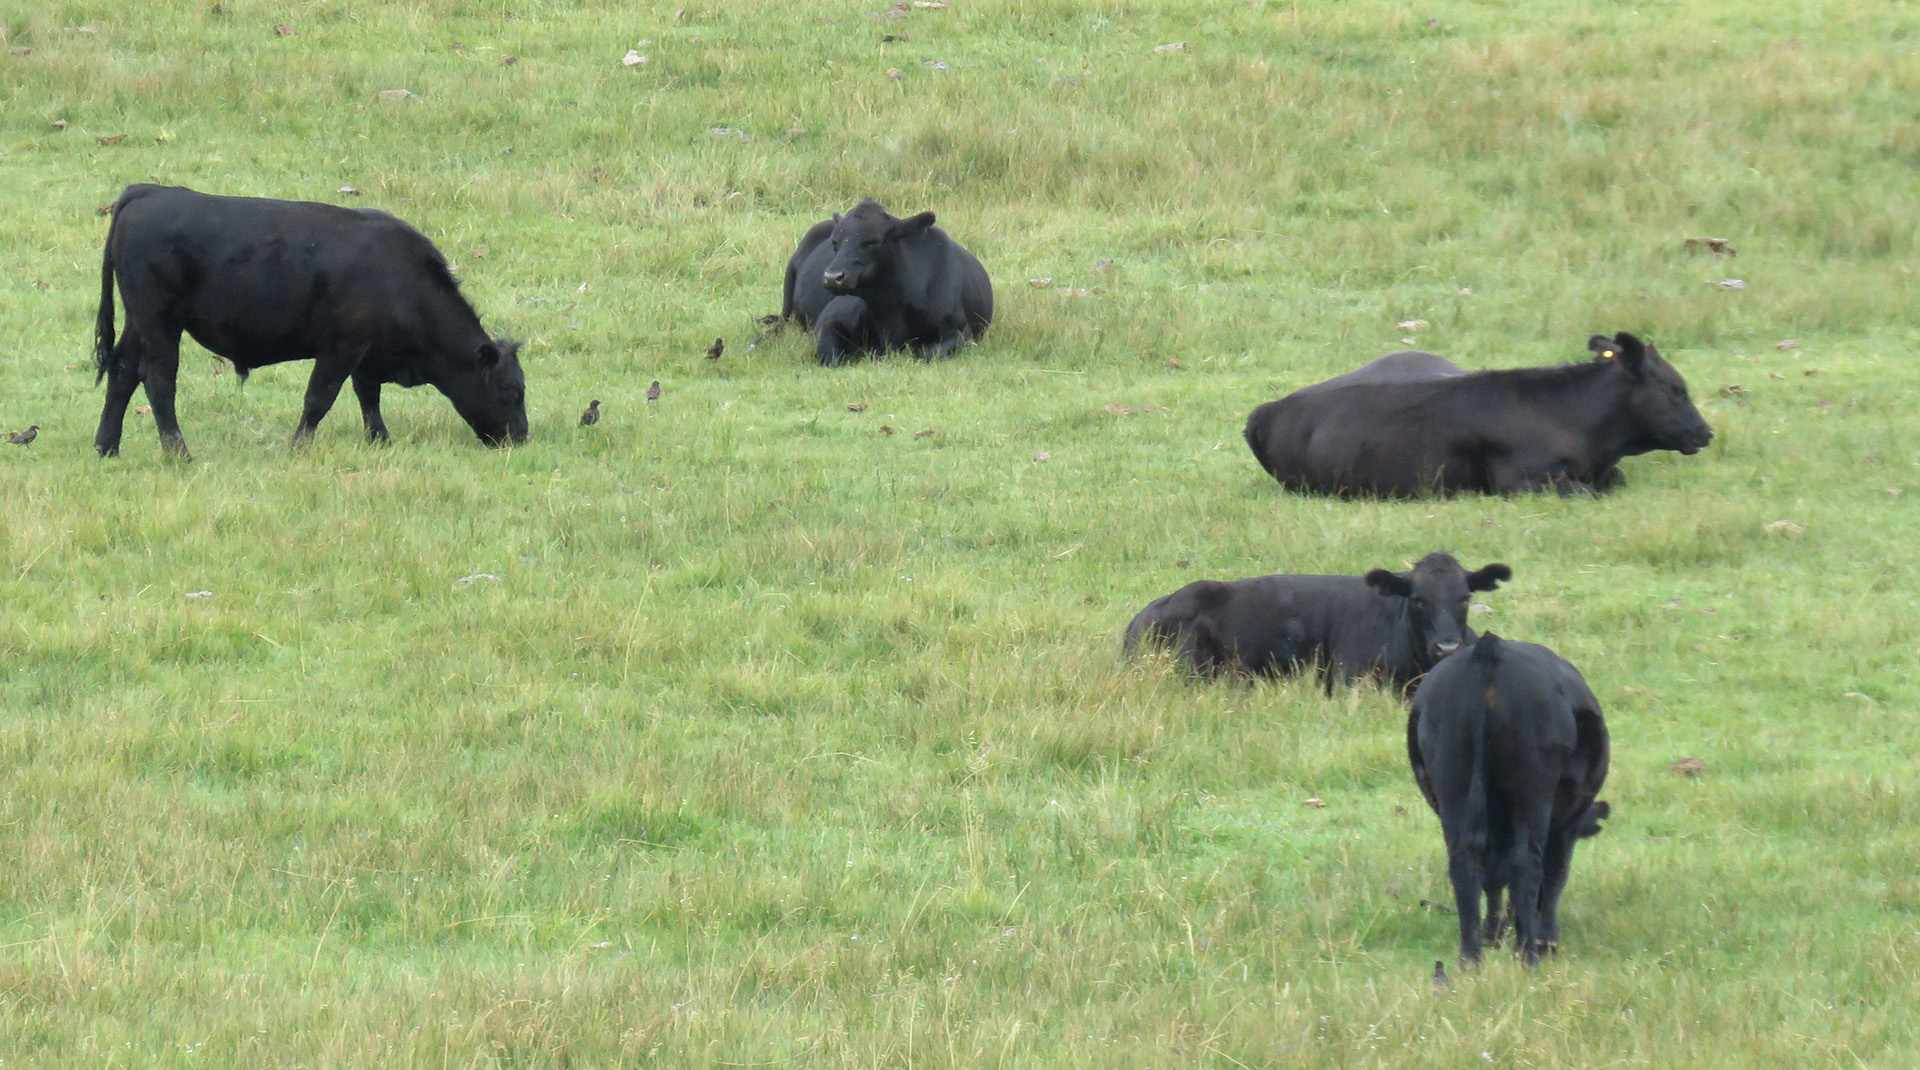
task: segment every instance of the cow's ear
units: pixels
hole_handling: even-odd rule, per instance
[[[1500,582],[1512,580],[1512,571],[1505,563],[1492,563],[1468,575],[1468,588],[1472,591],[1491,591],[1497,589]]]
[[[1596,360],[1614,359],[1618,354],[1618,344],[1615,338],[1599,334],[1590,335],[1588,345],[1589,350],[1596,354]]]
[[[1643,343],[1634,335],[1621,331],[1614,337],[1618,347],[1617,360],[1631,372],[1637,375],[1641,373],[1646,361],[1647,350]]]
[[[1410,576],[1383,569],[1374,569],[1366,574],[1364,579],[1367,584],[1386,595],[1405,597],[1412,593],[1412,585]]]
[[[485,368],[497,366],[501,359],[500,349],[490,340],[481,344],[476,353],[476,363],[478,367]]]
[[[936,217],[934,211],[925,211],[914,216],[900,220],[892,227],[890,236],[897,238],[909,237],[922,233],[934,224]]]

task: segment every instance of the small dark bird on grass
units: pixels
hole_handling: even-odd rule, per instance
[[[1444,969],[1443,961],[1436,961],[1434,973],[1430,983],[1431,989],[1436,993],[1443,993],[1451,990],[1451,984]]]
[[[30,444],[37,437],[38,425],[32,425],[26,431],[9,433],[7,437],[10,443],[24,446]]]
[[[661,381],[653,380],[646,393],[646,399],[649,403],[658,401],[662,394]]]
[[[599,421],[600,417],[599,407],[600,403],[599,399],[594,399],[580,417],[580,426],[593,426]]]
[[[725,346],[723,338],[716,338],[714,342],[706,351],[706,359],[711,360],[717,360],[722,356]]]

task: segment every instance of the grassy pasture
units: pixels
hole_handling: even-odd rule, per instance
[[[9,3],[0,5],[0,428],[42,427],[32,447],[0,446],[0,1066],[1321,1066],[1912,1065],[1920,1044],[1920,753],[1916,226],[1920,228],[1920,11],[1913,4],[1209,3],[962,0],[888,19],[881,4],[305,3]],[[1610,716],[1614,821],[1576,854],[1561,955],[1532,975],[1500,956],[1438,997],[1425,979],[1454,946],[1440,835],[1405,770],[1402,708],[1380,690],[1190,682],[1161,661],[1119,662],[1118,634],[1138,606],[1192,578],[1402,566],[1435,547],[1516,570],[1475,623],[1556,647],[1585,671]],[[121,458],[96,460],[91,338],[104,205],[131,181],[389,208],[441,244],[490,328],[526,340],[533,441],[487,452],[436,393],[388,391],[392,447],[365,445],[349,393],[305,452],[288,451],[307,366],[263,369],[241,390],[188,342],[179,408],[195,464],[164,462],[148,417],[130,416]],[[1717,439],[1702,455],[1631,458],[1617,495],[1360,504],[1280,495],[1238,439],[1252,405],[1415,340],[1474,368],[1576,360],[1590,331],[1644,332],[1688,378]],[[780,266],[807,224],[870,193],[900,214],[932,207],[995,277],[997,324],[954,360],[817,368],[792,332],[749,350],[752,316],[778,310]],[[1704,234],[1731,240],[1733,260],[1682,247]],[[1667,773],[1682,755],[1710,763],[1694,780]],[[604,423],[573,426],[593,396]]]

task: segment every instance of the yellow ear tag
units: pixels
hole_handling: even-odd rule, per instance
[[[1602,354],[1603,359],[1610,359],[1614,358],[1615,354],[1614,350],[1605,350]]]

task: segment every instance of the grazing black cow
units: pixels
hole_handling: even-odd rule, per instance
[[[1247,421],[1244,438],[1261,465],[1287,489],[1303,492],[1400,497],[1471,491],[1501,494],[1552,488],[1562,493],[1603,493],[1619,482],[1617,461],[1660,448],[1693,455],[1710,442],[1712,432],[1691,402],[1683,379],[1654,348],[1623,332],[1612,339],[1618,352],[1574,365],[1447,374],[1439,357],[1428,362],[1411,351],[1379,359],[1362,369],[1255,408]]]
[[[1439,664],[1421,681],[1414,695],[1407,730],[1408,755],[1419,789],[1442,821],[1459,924],[1461,961],[1478,962],[1483,940],[1497,941],[1502,926],[1500,896],[1509,885],[1517,951],[1530,966],[1559,943],[1557,904],[1565,885],[1576,840],[1597,834],[1611,807],[1596,798],[1608,772],[1609,740],[1598,702],[1579,672],[1550,649],[1485,633],[1466,651]],[[1486,894],[1489,908],[1484,932],[1480,920],[1480,896]]]
[[[96,367],[108,386],[95,446],[101,456],[117,455],[126,407],[136,387],[144,384],[165,451],[187,459],[174,404],[181,332],[230,361],[243,379],[253,368],[306,358],[315,361],[294,443],[308,439],[351,377],[370,440],[389,438],[378,404],[383,383],[436,386],[484,442],[525,441],[524,377],[517,354],[520,343],[489,338],[438,250],[418,231],[386,212],[305,202],[209,195],[182,188],[139,184],[128,187],[116,202],[103,256],[101,301],[96,324]],[[116,276],[126,312],[126,328],[115,345],[113,293]]]
[[[1405,573],[1376,568],[1363,577],[1332,575],[1275,575],[1227,582],[1197,581],[1150,603],[1129,623],[1123,647],[1130,657],[1145,638],[1171,645],[1181,660],[1200,673],[1288,674],[1319,664],[1329,691],[1336,675],[1344,679],[1378,673],[1402,688],[1475,636],[1467,621],[1470,591],[1490,591],[1512,576],[1509,566],[1497,562],[1468,573],[1452,555],[1435,551]]]
[[[820,363],[836,366],[848,357],[907,348],[922,360],[948,354],[985,331],[993,318],[992,286],[980,261],[935,225],[931,210],[906,219],[894,218],[869,197],[846,213],[809,229],[786,267],[781,320],[792,319],[814,332]]]

